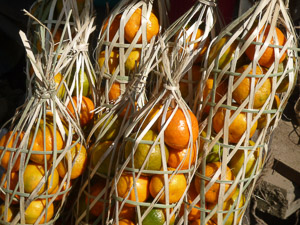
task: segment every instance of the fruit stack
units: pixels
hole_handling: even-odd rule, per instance
[[[270,136],[276,126],[290,94],[295,84],[295,80],[298,69],[298,62],[296,49],[297,43],[296,35],[285,6],[281,0],[267,0],[258,2],[237,20],[228,25],[209,46],[206,53],[208,61],[203,71],[207,81],[201,84],[200,92],[203,94],[203,98],[195,103],[199,120],[206,124],[200,135],[201,139],[201,148],[204,154],[192,185],[196,188],[196,198],[200,200],[201,224],[206,224],[209,220],[216,224],[238,224],[247,206],[257,178],[264,165],[264,161],[268,154],[268,145]]]

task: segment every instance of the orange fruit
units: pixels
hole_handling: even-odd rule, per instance
[[[205,196],[205,201],[208,203],[217,203],[218,201],[219,194],[220,188],[220,183],[215,182],[210,188],[210,189],[206,191]],[[210,178],[212,178],[217,171],[221,166],[221,162],[213,162],[211,163],[207,163],[205,169],[205,177]],[[226,166],[226,174],[225,181],[233,181],[235,178],[232,172],[229,167]],[[198,176],[196,176],[194,182],[195,188],[199,195],[200,194],[201,188],[201,178]],[[227,192],[231,185],[232,184],[226,183],[225,186],[225,193]],[[227,198],[227,200],[231,198],[233,196],[234,192],[233,190]],[[209,182],[210,181],[205,180],[205,187]],[[220,175],[218,179],[220,179],[221,175]]]
[[[207,115],[208,114],[210,109],[210,105],[208,105],[208,103],[212,102],[211,92],[213,88],[214,79],[210,77],[209,77],[206,82],[203,92],[203,100],[204,102],[209,95],[211,95],[210,96],[204,109],[204,111]],[[221,99],[227,92],[228,83],[224,80],[222,80],[218,85],[216,88],[215,93],[215,98],[214,103],[218,103]]]
[[[151,17],[147,18],[144,17],[146,16],[141,14],[143,13],[142,12],[141,8],[139,8],[135,10],[135,11],[131,16],[126,24],[124,28],[124,35],[126,40],[130,43],[132,42],[141,26],[142,15],[147,21],[146,29],[147,33],[147,42],[149,43],[153,36],[157,35],[160,27],[159,22],[156,16],[151,12],[150,16]],[[137,42],[138,43],[142,43],[142,36],[140,36]]]
[[[201,202],[199,201],[200,202],[196,203],[189,213],[188,216],[188,220],[191,221],[198,219],[200,219],[201,213],[201,211],[195,207],[201,208]],[[198,195],[198,194],[195,188],[195,184],[194,186],[193,183],[189,186],[189,188],[187,194],[188,203],[187,206],[188,211],[190,206],[194,200]],[[184,215],[184,204],[182,204],[179,215],[182,216]]]
[[[163,152],[161,148],[160,144],[156,144],[152,151],[148,160],[144,168],[146,170],[160,170],[162,167],[162,156]],[[151,146],[152,148],[153,143],[150,144],[146,143],[139,143],[136,150],[134,154],[134,163],[133,161],[134,168],[140,169],[146,159],[148,153],[149,153]],[[132,152],[135,144],[131,139],[135,139],[138,135],[134,133],[129,137],[132,138],[128,140],[125,145],[125,158],[128,158]],[[157,133],[151,130],[148,130],[146,134],[143,137],[141,142],[144,141],[149,141],[154,142],[157,138]],[[165,156],[167,162],[169,157],[169,152],[166,146],[164,144],[165,150]],[[132,163],[131,159],[128,165],[128,166],[132,167]]]
[[[24,185],[24,191],[27,193],[32,193],[41,181],[45,175],[45,173],[44,166],[38,164],[34,164],[30,163],[26,166],[23,177]],[[59,182],[59,175],[56,168],[53,173],[53,174],[50,174],[51,170],[46,174],[49,175],[49,176],[47,180],[47,190],[50,195],[56,188]],[[38,192],[37,194],[39,195],[46,191],[45,183]],[[50,168],[50,167],[51,166],[47,167]]]
[[[64,195],[68,196],[69,195],[69,191],[65,192],[67,193],[62,193],[63,192],[64,192],[71,187],[72,187],[72,180],[70,180],[68,188],[67,186],[67,182],[64,182],[64,183],[61,190],[59,190],[61,191],[59,192],[63,194],[58,194],[54,201],[58,201],[62,200],[62,199]],[[60,180],[59,183],[55,189],[51,194],[51,195],[55,195],[58,191],[60,187],[62,180]]]
[[[85,204],[89,207],[97,196],[102,192],[105,187],[105,181],[101,179],[99,179],[96,183],[91,186],[89,194],[90,198],[87,195],[85,198]],[[104,202],[100,200],[102,199],[103,200],[105,196],[105,193],[103,193],[103,194],[100,198],[94,205],[90,210],[90,213],[95,216],[97,217],[100,216],[104,208]]]
[[[133,207],[129,207],[125,205],[124,205],[120,212],[119,213],[119,218],[122,219],[126,219],[132,221],[136,220],[135,219],[135,208]]]
[[[185,74],[179,83],[179,87],[181,92],[182,97],[184,98],[188,96],[189,92],[189,84],[192,83],[193,89],[196,88],[197,85],[201,78],[201,74],[200,71],[201,67],[198,65],[194,64],[192,67],[192,76],[190,80],[189,77],[188,73]]]
[[[126,59],[125,66],[126,71],[127,75],[131,72],[135,70],[135,68],[138,68],[140,60],[141,53],[141,49],[132,49],[132,50],[129,54],[128,58]]]
[[[52,160],[52,152],[55,148],[55,146],[57,150],[61,150],[64,146],[64,142],[62,137],[58,129],[56,129],[56,133],[54,135],[54,128],[53,124],[51,120],[40,120],[40,122],[38,128],[34,127],[31,129],[28,144],[29,149],[33,144],[32,153],[30,156],[30,160],[36,163],[41,164],[45,164],[45,158],[48,163]],[[34,153],[36,152],[34,151],[46,151],[50,153],[44,154]],[[55,144],[54,140],[56,137],[56,146],[53,145]],[[38,129],[36,136],[35,135],[35,130]],[[45,145],[44,147],[44,143],[45,141]],[[45,130],[44,128],[45,125]]]
[[[121,17],[120,13],[119,15],[116,15],[112,22],[111,22],[109,27],[108,34],[106,32],[105,37],[104,41],[105,40],[107,40],[107,34],[109,38],[108,40],[111,42],[118,31],[119,29]],[[107,28],[109,20],[109,17],[105,22],[102,29],[102,36]]]
[[[262,128],[266,127],[267,121],[267,114],[262,114],[260,118],[258,119],[258,123],[257,128],[260,129],[264,129]],[[279,109],[280,103],[280,98],[276,95],[274,95],[274,100],[272,105],[272,109]],[[274,123],[274,119],[270,124],[271,127]],[[273,116],[271,113],[271,120]]]
[[[111,87],[108,94],[108,97],[110,101],[114,101],[118,99],[118,98],[121,94],[121,88],[120,83],[116,82],[114,82]]]
[[[158,208],[152,208],[144,218],[141,224],[144,225],[163,225],[165,223],[166,219],[164,209]],[[146,210],[146,208],[142,208],[141,216],[142,215],[143,215]]]
[[[142,124],[141,125],[142,130],[144,130],[149,123],[153,120],[154,120],[155,115],[156,115],[163,106],[160,104],[156,104],[147,115],[146,119],[141,121]],[[158,124],[157,126],[158,122],[158,117],[154,123],[153,121],[153,124],[150,129],[156,132],[157,132]]]
[[[178,173],[179,174],[174,174],[171,179],[167,185],[169,186],[169,203],[174,203],[178,202],[183,195],[187,186],[187,182],[185,177],[184,174]],[[157,174],[153,176],[152,176],[149,187],[151,196],[155,198],[160,191],[165,185],[164,180],[164,175],[162,174]],[[166,203],[165,191],[164,189],[161,196],[158,201],[161,203]],[[170,168],[168,168],[168,171],[173,171],[176,169]],[[170,180],[171,174],[168,175],[168,176]]]
[[[229,126],[228,135],[228,139],[230,143],[238,143],[238,142],[246,130],[247,128],[247,124],[246,113],[242,112],[241,111]],[[224,126],[225,115],[226,109],[224,108],[219,108],[214,117],[213,118],[213,128],[216,133],[220,132],[221,130]],[[256,130],[257,126],[257,121],[256,121],[250,130],[250,138],[253,136]],[[230,112],[230,116],[232,116],[234,112],[232,109]]]
[[[71,178],[72,179],[74,179],[80,176],[84,171],[86,167],[87,161],[87,152],[84,146],[79,143],[78,143],[71,149],[70,150],[70,157],[67,153],[65,156],[59,164],[58,163],[57,170],[58,172],[60,177],[63,178],[65,178],[64,177],[68,171],[68,163],[69,157],[72,163]],[[74,143],[73,141],[72,145]]]
[[[63,83],[62,85],[61,82],[63,82],[63,77],[61,73],[58,73],[54,76],[55,88],[57,90],[57,94],[58,98],[63,98],[63,97],[65,93],[65,87]],[[60,87],[58,90],[59,85]],[[60,85],[61,84],[61,87]]]
[[[37,220],[43,211],[45,210],[45,214],[44,215],[40,221],[39,224],[42,224],[46,222],[50,221],[54,214],[54,207],[53,203],[51,204],[46,204],[46,200],[42,200],[38,199],[39,200],[35,200],[30,203],[25,212],[25,223],[28,224],[34,224]],[[47,217],[45,219],[45,217],[47,213]]]
[[[15,156],[15,152],[11,151],[5,148],[18,148],[23,137],[24,133],[24,132],[18,133],[20,132],[15,132],[13,135],[13,131],[9,131],[9,132],[2,136],[2,137],[0,140],[0,148],[1,146],[0,153],[1,159],[0,164],[3,168],[7,170],[10,162],[10,157],[12,157],[12,163]],[[16,160],[14,164],[11,168],[11,171],[18,171],[20,166],[20,155]],[[4,149],[4,154],[3,152]]]
[[[98,63],[101,71],[104,65],[104,73],[106,73],[113,74],[118,66],[119,66],[119,54],[118,52],[113,50],[110,54],[108,59],[106,61],[106,55],[105,51],[102,51],[100,54],[98,58]],[[107,65],[106,63],[107,61]]]
[[[275,60],[275,52],[274,47],[269,46],[265,51],[258,61],[258,63],[262,66],[268,67],[268,68],[272,65]],[[278,43],[275,42],[273,36],[271,39],[269,44],[272,45],[277,45],[281,46],[285,45],[286,39],[284,35],[281,30],[276,27],[275,26],[276,31],[276,35],[278,40]],[[258,38],[257,37],[253,40],[254,42],[259,41],[260,43],[261,35],[263,35],[261,42],[264,43],[270,31],[270,25],[267,25],[267,27],[263,26],[259,33]],[[255,44],[251,44],[246,50],[245,52],[249,59],[253,61],[255,53],[256,46]],[[284,60],[286,56],[286,52],[284,52],[284,53],[280,59],[279,62],[280,63]],[[254,30],[253,28],[253,30],[249,32],[252,34]],[[263,46],[259,46],[259,51],[262,47]],[[281,51],[281,49],[278,50]],[[265,32],[264,30],[265,27]]]
[[[123,219],[119,220],[119,225],[134,225],[136,224],[131,221],[132,220],[126,219]],[[117,225],[117,223],[113,224],[116,225]]]
[[[75,96],[72,97],[72,101],[71,103],[71,100],[68,104],[67,107],[71,116],[73,116],[73,118],[76,118],[75,110],[76,112],[77,110],[78,114],[79,114],[80,124],[83,127],[90,123],[93,119],[94,115],[93,109],[94,111],[95,107],[93,102],[90,98],[83,96],[82,97],[81,105],[79,113],[77,106],[78,102],[78,98]],[[72,102],[75,104],[74,105],[74,107],[73,106]],[[75,107],[75,109],[74,108]]]
[[[188,147],[190,136],[190,132],[188,126],[187,120],[182,110],[178,109],[175,113],[170,122],[164,131],[164,140],[167,145],[172,148],[177,149],[183,149]],[[192,137],[193,143],[195,143],[198,136],[199,131],[199,127],[197,119],[195,115],[189,110],[188,111],[189,115],[191,119]],[[173,109],[167,111],[166,118],[166,122],[173,112]],[[158,131],[160,132],[162,128],[161,126],[161,122],[162,116],[160,116],[158,123]]]
[[[260,88],[260,89],[256,91],[254,95],[254,99],[253,108],[257,109],[263,106],[271,92],[272,86],[272,82],[271,78],[268,78],[263,84]],[[233,91],[232,96],[235,101],[239,104],[243,104],[241,103],[249,96],[251,87],[252,78],[248,77],[245,77],[239,85]],[[245,65],[241,67],[235,72],[242,73],[247,69],[248,65]],[[255,74],[263,74],[263,70],[258,66],[257,65]],[[259,78],[255,78],[255,86],[259,80]],[[235,81],[236,83],[239,77],[235,77]],[[253,74],[252,68],[249,73],[249,74]]]
[[[5,204],[1,204],[0,207],[0,211],[1,221],[4,222],[2,221],[6,222],[10,222],[12,221],[14,217],[15,211],[12,207],[8,207],[7,212],[6,216],[5,214],[4,216],[5,210]],[[4,217],[7,216],[6,218]]]
[[[196,153],[197,149],[195,144],[192,148],[186,148],[181,150],[169,148],[169,157],[167,163],[169,167],[176,168],[180,165],[179,169],[183,170],[191,168],[194,163],[196,159]],[[183,158],[186,157],[185,159]]]
[[[134,182],[132,174],[129,174],[123,173],[120,178],[117,184],[117,190],[118,196],[122,198],[126,198],[129,192],[129,195],[128,200],[140,202],[144,202],[148,199],[149,195],[149,181],[148,177],[143,176],[139,176],[141,177],[135,179],[135,186],[134,185],[133,181]],[[137,206],[135,205],[127,203],[125,205],[129,207],[133,207]],[[136,188],[137,193],[137,197],[136,198],[135,189]]]
[[[198,220],[193,220],[191,223],[191,225],[201,225],[201,223],[200,219],[196,219]],[[210,220],[205,224],[208,225],[217,225],[211,220]]]
[[[2,187],[11,191],[15,191],[14,190],[16,187],[19,181],[18,172],[11,172],[10,177],[10,184],[8,188],[7,183],[6,173],[3,173],[1,179],[1,184],[5,178],[6,179],[3,185],[4,186],[1,186],[1,190],[2,189]],[[5,200],[5,195],[6,193],[4,194],[2,191],[0,191],[0,197],[4,202]],[[18,203],[18,201],[13,199],[12,204],[14,204]],[[17,195],[13,196],[19,199],[19,196]]]

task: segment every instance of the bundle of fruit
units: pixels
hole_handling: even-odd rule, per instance
[[[53,61],[46,61],[50,64],[43,64],[42,58],[53,55],[53,51],[49,51],[49,55],[34,55],[27,39],[24,33],[20,31],[20,35],[26,50],[28,58],[34,71],[34,77],[31,85],[32,91],[26,100],[23,106],[18,109],[14,117],[3,126],[1,130],[7,129],[9,131],[0,139],[1,166],[5,171],[1,178],[0,195],[4,202],[1,206],[0,222],[4,224],[52,224],[56,221],[65,205],[68,196],[77,177],[81,175],[85,169],[87,156],[84,138],[79,127],[69,114],[57,95],[58,91],[55,82],[55,72],[64,67],[67,60],[62,56],[58,59],[57,64]],[[45,32],[42,40],[45,40]],[[70,57],[73,52],[69,52]]]
[[[97,41],[96,53],[96,57],[98,60],[96,67],[99,74],[98,88],[101,89],[101,103],[114,103],[126,90],[128,82],[133,78],[134,74],[140,71],[141,63],[142,58],[146,55],[145,48],[152,41],[156,41],[158,34],[163,31],[163,30],[166,25],[166,11],[165,1],[154,1],[124,0],[119,2],[104,21]]]
[[[30,41],[33,47],[33,51],[35,55],[42,55],[41,58],[45,65],[50,61],[57,63],[62,56],[67,61],[61,61],[55,76],[55,82],[58,89],[57,95],[64,104],[68,106],[69,112],[78,123],[85,133],[88,133],[92,125],[93,115],[89,112],[93,110],[96,103],[96,88],[95,90],[96,79],[94,70],[89,53],[89,43],[91,34],[95,30],[93,14],[93,5],[91,0],[72,0],[70,1],[59,0],[55,1],[36,1],[31,8],[30,18],[27,32]],[[29,76],[29,82],[36,76],[31,76],[34,72],[30,63],[27,63],[27,69]],[[72,54],[70,56],[70,50],[72,50]],[[40,26],[41,23],[45,26]],[[47,32],[44,27],[47,27]]]
[[[217,224],[236,224],[240,221],[253,189],[257,178],[264,164],[264,160],[268,153],[268,144],[270,136],[276,126],[290,94],[294,86],[298,69],[298,61],[296,49],[297,41],[295,33],[285,6],[281,0],[264,0],[257,3],[243,15],[224,29],[208,48],[206,55],[207,61],[203,74],[208,80],[200,84],[200,91],[203,97],[196,100],[195,105],[200,120],[206,125],[201,133],[201,148],[204,153],[199,169],[193,182],[197,193],[195,203],[201,199],[200,207],[202,224],[204,224],[210,219]]]

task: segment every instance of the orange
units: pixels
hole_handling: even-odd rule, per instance
[[[15,191],[14,190],[16,187],[19,181],[18,172],[12,172],[10,175],[10,184],[8,188],[7,183],[6,173],[3,173],[1,179],[1,184],[5,178],[5,181],[3,185],[2,187],[1,185],[1,190],[3,186],[4,189],[7,189],[11,191]],[[4,202],[5,200],[5,194],[7,194],[6,192],[4,195],[2,191],[0,191],[0,197]],[[14,204],[18,203],[18,201],[13,199],[12,204]],[[19,196],[17,195],[13,196],[19,199]]]
[[[37,220],[43,211],[45,210],[45,214],[44,215],[40,221],[39,224],[42,224],[46,222],[50,221],[54,214],[54,207],[53,203],[51,204],[46,204],[46,200],[42,200],[38,199],[39,200],[35,200],[30,203],[25,212],[25,223],[28,224],[34,224]],[[45,217],[47,213],[47,217],[45,219]]]
[[[261,66],[264,66],[269,68],[273,63],[275,60],[275,52],[274,47],[267,47],[267,48],[263,54],[258,61]],[[276,27],[275,26],[276,31],[276,35],[278,40],[278,43],[275,42],[273,36],[271,39],[269,44],[272,45],[277,45],[281,46],[285,45],[286,39],[284,35],[281,30]],[[260,30],[258,39],[257,37],[253,40],[254,42],[259,41],[260,43],[261,35],[263,35],[261,42],[264,43],[270,31],[270,25],[267,25],[267,26],[264,32],[265,25],[261,30]],[[245,52],[249,59],[253,61],[256,50],[256,46],[255,44],[251,44],[246,50]],[[280,59],[279,62],[280,63],[284,60],[286,56],[286,52],[284,52],[284,53]],[[252,34],[254,30],[253,28],[253,30],[249,32]],[[259,51],[262,47],[263,46],[259,46]],[[265,32],[264,33],[264,34],[261,33]],[[281,49],[278,50],[281,51]]]
[[[111,87],[108,94],[109,100],[110,101],[114,101],[118,99],[118,98],[121,94],[121,90],[120,83],[116,82],[114,82]]]
[[[131,16],[126,24],[124,28],[124,35],[126,40],[130,43],[132,42],[141,26],[141,20],[142,16],[144,17],[142,18],[147,19],[146,31],[147,33],[147,42],[149,43],[153,36],[157,35],[160,27],[159,22],[156,16],[151,12],[150,16],[149,18],[144,18],[147,16],[142,14],[142,12],[141,8],[139,8],[135,10],[135,11]],[[137,43],[142,43],[142,34],[138,39]]]
[[[105,181],[102,179],[98,179],[97,183],[93,184],[90,189],[89,195],[91,196],[90,199],[87,195],[85,198],[85,204],[89,207],[97,196],[102,192],[105,187]],[[105,193],[102,194],[100,198],[94,205],[90,210],[90,213],[95,216],[97,217],[100,216],[104,208],[104,202],[100,200],[102,199],[103,200],[105,196]]]
[[[135,219],[135,208],[133,207],[129,207],[124,205],[120,212],[119,213],[119,218],[122,219],[128,219],[126,220],[134,221]]]
[[[185,74],[179,83],[179,87],[181,92],[182,97],[184,98],[188,96],[189,92],[189,84],[192,83],[193,89],[196,88],[197,85],[201,78],[201,74],[200,71],[201,67],[198,65],[194,64],[192,67],[192,76],[190,80],[189,77],[188,73]]]
[[[105,51],[102,51],[99,56],[98,59],[98,63],[101,70],[102,70],[103,66],[105,69],[104,68],[104,73],[106,73],[113,74],[118,66],[119,66],[119,54],[118,52],[113,50],[110,54],[108,59],[107,59]]]
[[[143,176],[139,176],[141,177],[135,179],[135,186],[134,185],[133,181],[134,182],[132,174],[129,174],[123,173],[120,178],[117,184],[117,190],[118,196],[122,198],[126,198],[129,192],[129,195],[128,200],[140,202],[144,202],[148,199],[149,195],[149,181],[148,177]],[[137,205],[126,203],[126,206],[130,207],[134,207]],[[135,191],[135,187],[136,189],[137,193],[137,197],[136,198]]]
[[[157,138],[157,133],[151,130],[148,130],[147,132],[142,138],[141,142],[146,141],[150,141],[151,144],[145,143],[139,143],[136,150],[134,154],[133,162],[134,168],[141,169],[144,162],[154,142]],[[145,165],[144,169],[147,170],[160,170],[162,167],[162,159],[163,151],[161,148],[160,144],[156,144],[152,151],[151,152],[147,162]],[[133,150],[135,143],[135,138],[139,136],[135,133],[133,133],[130,137],[130,139],[126,142],[125,147],[125,158],[131,157],[130,156]],[[166,146],[164,144],[164,148],[166,161],[168,161],[169,156],[169,152]],[[132,161],[131,159],[128,165],[130,168],[132,165]]]
[[[0,141],[0,147],[2,147],[2,149],[0,149],[0,157],[2,157],[0,163],[0,164],[3,168],[7,170],[10,162],[10,157],[12,157],[12,163],[15,156],[15,152],[13,152],[5,148],[18,148],[23,137],[24,133],[24,132],[18,133],[20,132],[15,132],[13,135],[13,131],[9,131],[9,132],[2,136],[1,140]],[[11,171],[18,171],[20,166],[20,156],[19,156],[12,167],[11,166]],[[9,140],[9,144],[8,142]],[[4,153],[3,151],[4,149]]]
[[[264,129],[262,128],[266,127],[267,121],[267,114],[262,114],[260,118],[258,120],[258,124],[257,128],[260,129]],[[280,100],[278,96],[276,95],[274,95],[274,100],[272,105],[272,109],[279,109],[280,104]],[[271,127],[274,123],[274,119],[270,124]],[[271,120],[273,116],[271,113]]]
[[[241,111],[229,126],[228,131],[228,139],[230,143],[238,143],[238,142],[246,130],[247,128],[247,117],[246,113],[242,112]],[[226,109],[224,108],[219,108],[214,117],[213,118],[213,128],[216,133],[220,132],[221,130],[224,126],[225,115]],[[256,121],[250,130],[250,138],[253,136],[256,130],[257,126],[257,121]],[[232,109],[230,112],[230,116],[232,116],[234,112]]]
[[[61,150],[64,146],[64,142],[62,137],[57,127],[54,135],[54,128],[53,124],[51,120],[40,120],[39,126],[36,128],[37,127],[32,127],[29,138],[28,144],[28,148],[31,148],[31,144],[32,146],[33,144],[32,153],[30,156],[30,160],[34,162],[40,164],[45,164],[44,157],[48,163],[52,160],[52,152],[55,148],[56,147],[57,150]],[[46,151],[50,153],[44,154],[34,153],[36,152],[34,151]],[[35,130],[38,128],[37,133],[35,137]],[[55,142],[54,141],[56,137],[56,145],[57,146],[54,146]],[[45,141],[45,145],[44,147],[44,143]]]
[[[5,204],[1,204],[0,206],[0,210],[1,222],[11,222],[13,219],[15,212],[13,211],[15,211],[12,207],[8,207],[7,212],[6,216],[5,214],[4,216],[5,210]],[[6,218],[4,217],[7,216]]]
[[[208,114],[210,109],[210,105],[207,104],[211,102],[212,102],[211,92],[213,88],[214,79],[210,77],[209,77],[206,82],[203,92],[203,101],[205,101],[208,96],[210,96],[204,109],[204,111],[207,115]],[[214,103],[218,103],[221,99],[227,92],[227,90],[228,84],[226,80],[222,80],[217,86],[215,90],[215,96]]]
[[[57,94],[58,98],[63,98],[63,97],[65,93],[65,88],[63,83],[62,85],[61,82],[63,82],[63,77],[61,73],[58,73],[54,76],[55,88],[57,90]],[[60,87],[58,90],[59,85]],[[60,85],[61,84],[61,87]]]
[[[200,219],[196,219],[198,220],[193,220],[190,225],[201,225],[201,223]],[[217,225],[211,220],[210,220],[205,224],[208,225]]]
[[[179,169],[183,170],[191,168],[194,163],[196,159],[196,153],[197,149],[195,144],[192,148],[187,148],[180,150],[169,148],[169,158],[167,162],[168,166],[173,168],[177,168],[180,165]],[[183,158],[186,157],[185,159]]]
[[[26,166],[23,177],[24,185],[24,191],[27,193],[32,193],[39,184],[45,175],[45,173],[44,166],[30,163]],[[49,176],[47,180],[47,190],[50,195],[56,188],[59,182],[59,175],[56,169],[55,168],[53,174],[50,174],[51,170],[46,174],[49,175]],[[43,184],[43,185],[37,194],[39,195],[43,193],[46,189],[45,184]],[[47,167],[50,168],[50,167],[51,166]]]
[[[112,22],[111,22],[109,27],[108,34],[106,32],[105,37],[104,41],[105,40],[107,40],[107,34],[109,38],[110,43],[111,42],[118,31],[119,29],[121,17],[120,13],[119,15],[116,15]],[[101,34],[103,35],[107,28],[109,20],[109,17],[105,22],[102,29],[102,33]]]
[[[141,121],[142,125],[141,123],[141,128],[144,130],[149,123],[153,120],[154,120],[155,115],[156,115],[163,106],[160,104],[156,104],[151,110],[147,116],[146,119]],[[158,118],[155,120],[157,121],[153,121],[153,125],[149,128],[152,130],[156,132],[157,132],[158,124]]]
[[[119,225],[134,225],[136,224],[131,221],[132,220],[126,219],[123,219],[119,220]],[[114,224],[117,225],[117,223]]]
[[[185,191],[187,186],[187,182],[185,177],[184,174],[178,173],[179,174],[174,174],[168,184],[169,188],[169,203],[175,203],[179,201],[183,195]],[[153,176],[152,176],[149,187],[151,196],[155,198],[160,191],[165,185],[164,180],[164,175],[162,174],[157,174]],[[164,190],[158,201],[161,203],[166,203],[165,190]],[[168,168],[168,171],[173,171],[176,169],[170,168]],[[171,174],[170,173],[168,176],[169,180],[171,176]]]
[[[271,92],[272,86],[272,82],[271,78],[268,78],[263,84],[260,88],[260,89],[256,91],[254,95],[254,99],[253,108],[257,109],[263,106]],[[232,96],[235,101],[239,104],[243,104],[241,103],[249,96],[251,87],[252,78],[248,77],[245,77],[239,85],[233,91]],[[248,65],[245,65],[241,67],[235,72],[239,73],[242,73],[247,69]],[[257,65],[255,74],[263,74],[263,70],[258,66]],[[259,78],[255,78],[255,86],[259,80]],[[234,83],[235,81],[236,83],[239,77],[235,77]],[[253,74],[252,68],[249,73],[249,74]]]
[[[126,58],[125,67],[127,75],[131,72],[132,72],[137,68],[138,68],[140,60],[141,53],[141,49],[132,49],[132,50],[129,55],[127,59]]]
[[[78,102],[79,99],[75,96],[72,97],[72,101],[71,103],[71,100],[68,104],[67,107],[69,110],[70,115],[74,117],[72,118],[76,118],[76,116],[75,111],[77,111],[79,115],[80,125],[83,127],[90,123],[93,119],[94,115],[93,109],[94,111],[95,108],[93,101],[90,98],[83,96],[82,97],[81,105],[79,113],[78,110],[79,110],[77,106]],[[75,104],[74,105],[74,107],[73,106],[72,102]],[[75,107],[75,109],[74,108]]]
[[[167,145],[172,148],[177,149],[183,149],[188,147],[190,136],[191,135],[188,126],[187,120],[182,110],[178,109],[175,113],[170,122],[164,131],[164,140]],[[192,139],[193,143],[195,143],[198,136],[199,131],[199,127],[197,119],[195,115],[189,110],[188,111],[189,115],[191,119]],[[162,116],[160,116],[158,123],[158,127],[159,133],[162,130],[161,123]],[[167,111],[166,118],[166,122],[173,112],[173,109]]]
[[[84,171],[86,167],[87,161],[87,152],[84,146],[79,143],[78,143],[71,149],[70,150],[70,157],[67,153],[65,156],[59,164],[58,163],[57,170],[58,172],[60,177],[63,178],[65,178],[64,177],[68,171],[68,160],[70,159],[72,163],[71,174],[71,179],[74,179],[80,176]],[[73,141],[72,145],[74,143]]]
[[[57,196],[54,201],[58,201],[62,200],[62,199],[64,195],[68,196],[69,195],[69,191],[68,191],[65,193],[60,194],[60,193],[65,191],[71,187],[72,187],[72,180],[70,180],[68,188],[67,186],[67,182],[64,182],[64,183],[61,190],[60,191],[60,192]],[[51,194],[51,195],[55,195],[58,191],[60,187],[62,180],[60,180],[59,183],[55,189]]]
[[[215,182],[210,188],[210,189],[206,191],[205,196],[205,201],[208,203],[217,203],[218,201],[219,194],[220,188],[220,183]],[[217,171],[221,166],[221,162],[213,162],[211,163],[207,163],[205,169],[205,177],[210,178],[212,178]],[[235,178],[232,172],[229,167],[226,166],[226,174],[225,181],[233,181]],[[196,176],[194,182],[195,187],[198,194],[200,194],[201,188],[201,178],[198,176]],[[225,184],[225,193],[227,192],[231,185],[232,184],[226,183]],[[233,190],[227,198],[227,200],[231,198],[233,196],[234,192]],[[205,179],[205,187],[209,182],[210,181],[206,180]],[[221,173],[219,177],[218,179],[220,179],[221,175]]]
[[[142,222],[142,225],[164,225],[166,220],[164,209],[158,208],[152,208],[147,214],[144,218]],[[145,206],[142,210],[141,215],[145,214],[146,209]]]
[[[189,213],[188,216],[188,220],[191,221],[198,219],[200,219],[201,213],[201,211],[195,207],[201,208],[201,202],[199,201],[200,202],[196,203]],[[195,184],[194,186],[193,183],[189,186],[189,188],[187,194],[188,203],[187,206],[188,211],[190,206],[194,200],[198,195],[198,194],[195,188]],[[182,216],[184,215],[184,204],[182,204],[179,215]]]

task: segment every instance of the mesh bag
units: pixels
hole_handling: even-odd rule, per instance
[[[84,138],[80,128],[76,124],[67,111],[65,107],[58,97],[54,78],[54,74],[59,70],[71,60],[63,56],[55,63],[55,59],[51,58],[53,51],[49,51],[49,55],[34,55],[25,34],[20,31],[20,35],[27,53],[27,60],[30,61],[36,77],[32,79],[31,90],[23,106],[18,109],[13,118],[5,123],[1,129],[9,131],[0,139],[1,162],[1,166],[5,171],[1,179],[1,197],[4,201],[1,212],[1,223],[6,224],[53,224],[57,220],[65,206],[67,197],[71,191],[73,186],[76,181],[73,176],[74,172],[78,174],[83,172],[86,162],[86,154]],[[75,172],[72,167],[78,165],[77,158],[82,157],[79,161],[80,166]],[[44,64],[47,56],[54,61],[48,61],[49,64]],[[72,59],[72,53],[70,50],[68,56]]]
[[[202,123],[200,130],[201,146],[203,153],[200,167],[195,176],[194,185],[198,194],[195,203],[200,199],[201,224],[205,224],[210,220],[218,224],[238,224],[248,204],[256,181],[264,165],[265,159],[268,155],[268,144],[272,133],[281,117],[282,112],[294,87],[298,70],[297,40],[296,35],[284,2],[280,0],[266,0],[255,3],[253,7],[226,27],[210,44],[207,51],[202,81],[199,85],[199,96],[196,100],[194,107],[197,112],[197,116]]]
[[[123,0],[118,3],[103,22],[99,35],[95,52],[95,57],[97,62],[96,67],[97,72],[99,75],[98,86],[98,90],[102,90],[99,96],[99,102],[104,103],[113,102],[121,95],[125,92],[128,82],[133,78],[134,74],[140,71],[141,63],[142,58],[146,55],[145,48],[150,42],[151,39],[155,39],[159,33],[163,32],[167,24],[166,7],[166,1],[153,1]]]

